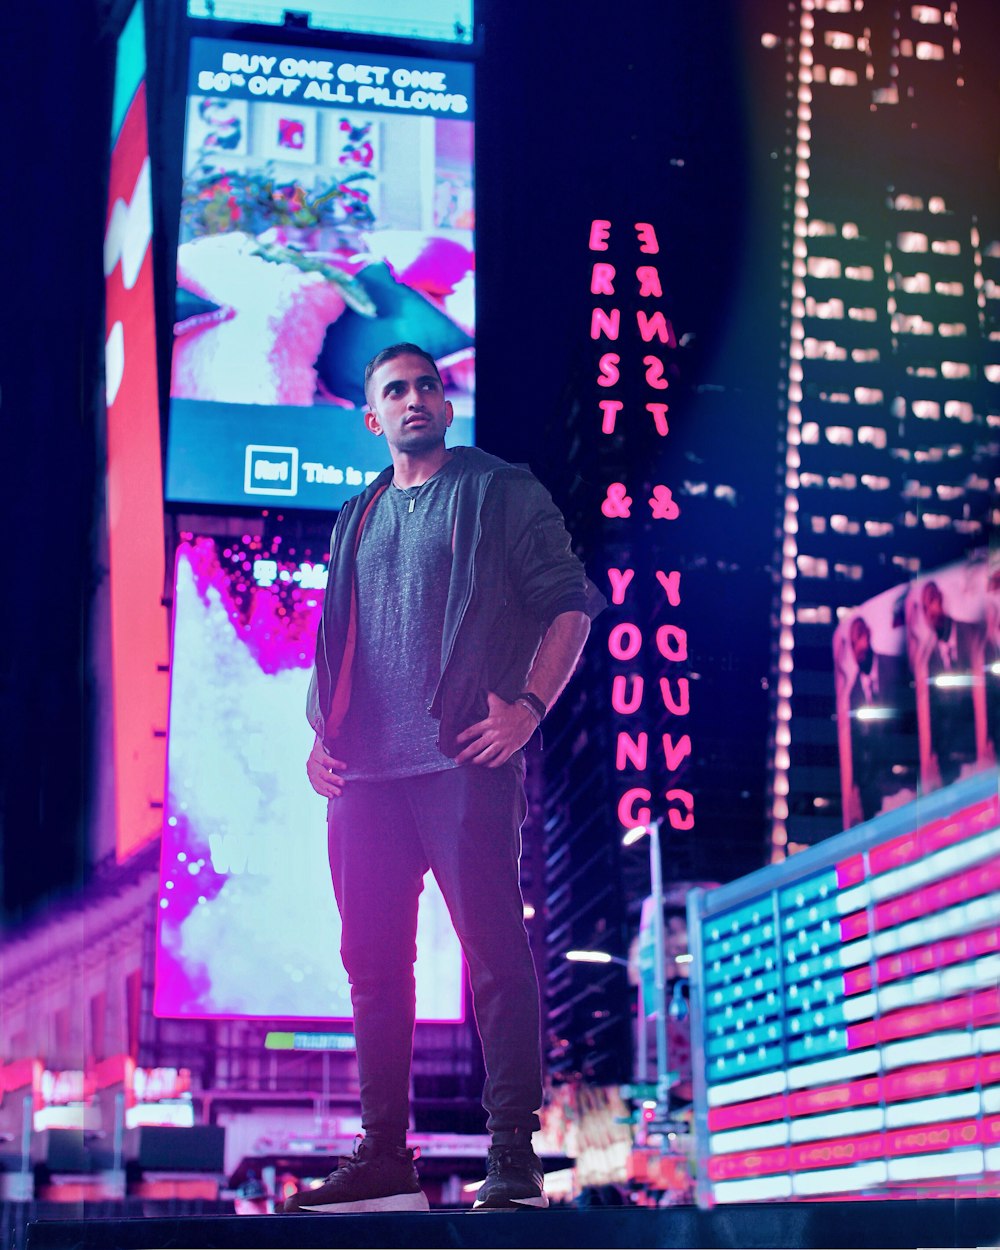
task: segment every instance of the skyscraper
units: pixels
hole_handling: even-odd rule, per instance
[[[1000,452],[1000,218],[996,168],[997,112],[989,75],[991,6],[982,3],[874,4],[861,0],[800,0],[795,4],[754,8],[762,82],[782,82],[785,102],[780,414],[785,426],[780,551],[770,755],[772,859],[840,830],[831,634],[840,616],[871,596],[987,543],[997,520],[997,465]]]

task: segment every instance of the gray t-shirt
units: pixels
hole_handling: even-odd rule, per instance
[[[427,710],[440,679],[443,628],[452,564],[452,543],[459,476],[462,471],[459,457],[453,457],[423,485],[402,491],[391,484],[376,501],[365,522],[356,558],[357,644],[353,661],[350,705],[333,752],[347,763],[346,777],[367,780],[411,776],[455,767],[455,761],[441,753],[437,744],[439,723]]]

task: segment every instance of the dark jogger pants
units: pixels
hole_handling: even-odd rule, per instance
[[[342,958],[351,983],[364,1131],[398,1137],[406,1131],[409,1114],[409,1077],[414,1021],[417,905],[424,874],[430,868],[438,882],[469,965],[475,1009],[487,1074],[483,1098],[490,1131],[530,1133],[539,1127],[535,1112],[542,1102],[538,986],[524,923],[518,872],[520,829],[526,810],[521,753],[497,770],[472,765],[396,780],[348,781],[341,797],[329,803],[329,851],[335,891],[342,920]]]

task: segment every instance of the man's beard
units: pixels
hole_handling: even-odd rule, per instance
[[[435,449],[444,444],[444,431],[429,425],[422,430],[404,431],[398,443],[399,449],[409,454],[421,454]]]

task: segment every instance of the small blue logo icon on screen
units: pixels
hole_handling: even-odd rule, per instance
[[[297,494],[298,478],[298,447],[246,445],[244,491],[248,494],[261,494],[291,496]]]

